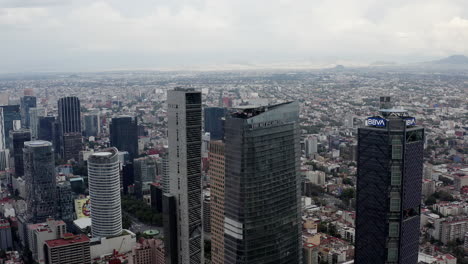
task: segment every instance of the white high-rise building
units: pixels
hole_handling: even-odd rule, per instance
[[[202,126],[202,120],[201,91],[196,91],[192,88],[185,89],[181,88],[176,88],[173,90],[168,91],[168,132],[169,154],[169,176],[170,192],[175,198],[177,206],[177,241],[178,263],[184,263],[188,264],[203,263],[202,214],[201,164]],[[173,251],[176,249],[169,249]]]
[[[318,144],[318,140],[316,136],[310,136],[305,139],[305,151],[306,157],[310,158],[313,154],[317,153]]]
[[[3,108],[0,107],[0,150],[6,149],[7,148],[6,144],[5,133],[5,125],[4,119]]]
[[[91,221],[92,225],[91,229],[93,237],[108,237],[121,235],[122,231],[121,196],[120,195],[120,182],[119,167],[118,150],[115,148],[109,148],[101,151],[93,153],[88,159],[88,168],[89,190],[91,205]]]

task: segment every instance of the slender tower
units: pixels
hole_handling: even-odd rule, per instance
[[[28,220],[33,223],[40,223],[45,222],[48,217],[54,217],[56,214],[56,188],[55,167],[52,143],[45,141],[26,141],[24,145],[23,153],[24,157],[24,175],[26,191],[27,215]]]
[[[88,158],[88,170],[89,188],[91,207],[92,237],[108,237],[120,235],[122,232],[122,220],[121,207],[120,182],[118,152],[117,148],[109,148],[93,154]]]
[[[355,263],[360,264],[383,263],[417,263],[418,258],[421,192],[421,187],[423,168],[424,129],[416,125],[414,117],[410,117],[405,110],[391,109],[381,109],[379,115],[367,118],[365,127],[358,129],[358,135],[357,206]],[[388,107],[389,99],[385,99],[382,107]]]
[[[169,178],[170,192],[176,200],[177,214],[177,241],[178,249],[170,249],[171,252],[178,251],[178,264],[189,264],[204,263],[203,258],[201,208],[202,195],[201,184],[201,137],[202,119],[201,92],[190,89],[176,88],[168,92],[168,132],[169,154]]]
[[[58,104],[58,114],[60,134],[60,139],[61,155],[65,160],[74,159],[77,161],[79,160],[79,153],[82,148],[81,112],[80,105],[80,100],[76,97],[65,97],[59,99]]]
[[[227,115],[225,123],[225,169],[224,208],[225,215],[224,222],[224,263],[230,264],[271,263],[279,264],[302,263],[302,252],[300,186],[299,162],[300,154],[298,118],[299,120],[299,107],[297,102],[289,102],[280,104],[267,106],[238,108],[234,113]]]

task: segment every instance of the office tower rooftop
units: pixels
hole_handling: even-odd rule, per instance
[[[418,257],[421,191],[423,161],[424,129],[416,125],[416,119],[408,115],[407,111],[399,109],[382,109],[380,114],[366,119],[366,127],[358,129],[358,142],[357,161],[358,165],[357,180],[356,259],[356,263],[417,263]]]
[[[224,263],[301,263],[302,249],[300,210],[300,186],[299,163],[300,152],[298,119],[299,115],[299,106],[297,102],[291,102],[267,106],[247,106],[233,109],[233,113],[227,115],[225,123],[225,173],[224,208],[225,212],[224,229]]]

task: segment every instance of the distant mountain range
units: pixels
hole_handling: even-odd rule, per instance
[[[468,57],[467,57],[463,55],[453,55],[439,60],[428,62],[431,64],[443,64],[460,65],[468,65]]]

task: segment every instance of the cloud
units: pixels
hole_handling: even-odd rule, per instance
[[[122,0],[70,0],[66,1],[50,0],[0,0],[0,56],[7,56],[12,59],[7,63],[0,61],[0,67],[15,69],[28,66],[60,65],[72,69],[78,65],[95,65],[99,62],[100,67],[112,68],[117,59],[108,59],[112,57],[119,57],[119,66],[128,63],[128,67],[139,67],[139,61],[155,60],[154,65],[161,66],[170,61],[187,64],[223,63],[235,60],[255,62],[270,61],[306,60],[313,58],[333,57],[367,61],[375,59],[418,56],[431,57],[462,53],[468,54],[468,21],[468,3],[460,0],[447,1],[431,0],[390,0],[258,0],[141,0],[137,2]]]

